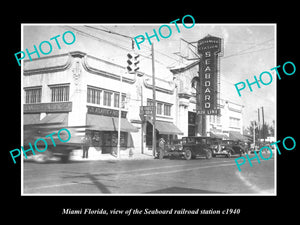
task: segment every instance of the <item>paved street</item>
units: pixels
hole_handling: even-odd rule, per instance
[[[27,194],[128,194],[235,194],[274,194],[274,158],[267,161],[262,160],[259,165],[256,160],[252,160],[253,168],[247,163],[241,166],[242,171],[239,172],[234,161],[235,157],[229,158],[218,157],[210,160],[200,158],[188,161],[181,159],[169,160],[171,159],[128,160],[84,161],[80,161],[64,164],[56,162],[43,164],[31,162],[25,162],[23,171],[24,173],[23,193]]]

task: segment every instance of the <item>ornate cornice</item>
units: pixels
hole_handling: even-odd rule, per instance
[[[175,86],[174,84],[174,87],[170,87],[170,89],[165,88],[161,87],[160,87],[157,85],[156,84],[155,90],[161,92],[172,95],[173,93],[174,95]],[[145,87],[149,89],[153,89],[153,85],[146,82],[150,79],[144,79],[143,82]]]
[[[33,61],[28,60],[24,60],[23,76],[43,73],[49,73],[67,70],[71,65],[72,59],[71,55],[67,53],[68,54],[57,55],[35,59],[31,60]]]
[[[92,56],[86,55],[85,55],[82,62],[83,68],[88,72],[98,75],[104,76],[112,79],[119,80],[121,79],[121,75],[119,75],[120,73],[124,74],[122,77],[122,81],[125,82],[132,84],[136,82],[136,75],[134,74],[125,74],[125,67],[97,58]],[[101,69],[101,64],[104,64],[110,67],[114,70],[115,70],[113,74],[113,72],[108,72],[105,70]],[[120,71],[115,71],[118,70]]]

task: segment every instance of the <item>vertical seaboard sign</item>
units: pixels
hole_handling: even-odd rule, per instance
[[[198,53],[201,57],[199,68],[200,84],[199,96],[196,97],[199,99],[199,103],[197,113],[203,115],[219,115],[220,111],[218,102],[219,70],[219,54],[221,50],[222,39],[220,38],[208,35],[202,39],[198,41],[198,45],[197,47]]]

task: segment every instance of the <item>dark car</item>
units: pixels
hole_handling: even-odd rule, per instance
[[[211,159],[212,157],[212,151],[211,146],[212,142],[212,138],[208,137],[188,136],[190,137],[183,137],[182,140],[182,150],[176,152],[184,156],[186,160],[188,160],[196,158],[198,156],[203,156],[207,158],[207,159]]]
[[[219,143],[218,143],[217,147],[215,147],[213,152],[213,156],[220,155],[225,155],[226,157],[230,157],[233,155],[238,155],[243,156],[241,155],[245,153],[245,149],[242,145],[242,144],[237,141],[231,140],[223,140]]]
[[[172,159],[178,156],[179,156],[181,155],[177,153],[180,152],[181,152],[183,148],[182,145],[182,139],[177,139],[173,140],[172,144],[167,144],[165,148],[165,155],[170,157],[170,159]]]
[[[183,150],[182,149],[182,139],[177,139],[173,140],[170,144],[165,144],[165,147],[163,153],[163,159],[164,157],[168,157],[172,158],[175,157],[176,154],[175,152]],[[158,151],[158,156],[159,158],[160,151]],[[175,154],[173,154],[174,152]]]

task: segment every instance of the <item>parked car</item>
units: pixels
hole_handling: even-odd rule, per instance
[[[170,159],[172,159],[176,157],[180,156],[180,154],[175,154],[177,153],[181,151],[182,151],[183,148],[182,143],[182,139],[175,139],[177,140],[173,140],[173,143],[168,145],[167,145],[165,149],[166,155],[170,157]]]
[[[216,155],[224,155],[229,158],[233,155],[238,155],[243,156],[241,155],[245,153],[245,148],[242,144],[237,141],[231,140],[221,140],[217,145],[217,147],[213,148],[213,154],[214,158]]]
[[[163,158],[165,157],[169,157],[174,158],[176,154],[172,154],[175,152],[183,150],[182,149],[182,139],[176,139],[171,142],[173,143],[167,144],[166,143],[163,154]],[[160,153],[158,150],[158,158]]]
[[[212,150],[211,148],[212,138],[208,137],[202,137],[191,136],[187,137],[183,137],[182,140],[182,148],[177,150],[172,151],[172,156],[184,156],[185,159],[188,160],[196,158],[198,156],[204,156],[208,159],[212,159]]]

